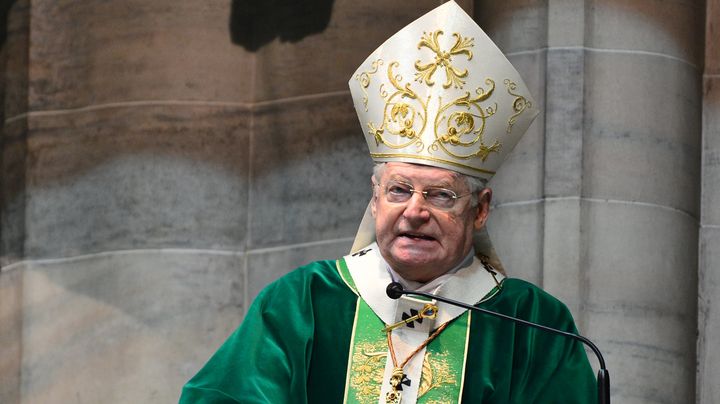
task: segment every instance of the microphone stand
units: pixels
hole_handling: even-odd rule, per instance
[[[600,351],[595,344],[585,337],[569,332],[559,330],[546,326],[492,311],[440,296],[424,292],[409,290],[405,290],[401,284],[397,282],[392,282],[387,286],[386,291],[387,295],[392,299],[398,299],[402,294],[422,296],[456,306],[512,321],[548,332],[554,333],[580,341],[589,347],[595,354],[599,360],[600,368],[597,375],[598,401],[599,404],[610,404],[610,387],[609,374],[603,357]]]

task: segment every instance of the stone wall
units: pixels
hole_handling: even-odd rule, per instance
[[[707,0],[707,20],[705,38],[705,65],[703,83],[702,172],[701,207],[699,247],[698,342],[697,403],[707,404],[720,402],[720,386],[717,382],[720,378],[720,331],[720,44],[717,39],[720,35],[720,0]]]
[[[384,39],[442,1],[388,2],[336,0],[249,2],[15,0],[8,3],[2,57],[2,174],[0,305],[0,403],[91,402],[175,402],[183,384],[241,321],[245,308],[264,285],[302,263],[346,253],[369,197],[371,166],[346,84],[353,70]],[[569,304],[582,332],[600,345],[610,368],[614,401],[626,403],[695,402],[720,402],[718,361],[717,266],[718,247],[717,192],[718,86],[717,37],[718,0],[698,1],[460,0],[520,71],[543,111],[491,184],[496,197],[489,227],[509,274],[537,283]]]

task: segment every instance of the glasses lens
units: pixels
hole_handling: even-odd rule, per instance
[[[437,207],[444,208],[451,208],[454,204],[457,197],[453,191],[447,189],[441,188],[429,188],[425,191],[428,202]]]
[[[386,189],[386,197],[389,202],[395,202],[395,203],[408,201],[411,197],[413,193],[413,188],[408,184],[401,183],[397,182],[388,182]]]
[[[454,191],[443,188],[437,188],[431,187],[422,192],[424,197],[428,203],[436,207],[444,209],[448,209],[453,207],[458,196]],[[395,181],[390,181],[385,188],[385,194],[388,202],[397,203],[403,203],[408,201],[416,191],[414,189],[410,184]]]

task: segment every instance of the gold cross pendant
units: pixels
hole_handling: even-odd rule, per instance
[[[383,330],[384,332],[388,332],[393,330],[399,327],[413,322],[417,320],[426,319],[435,319],[439,308],[435,305],[428,303],[422,309],[417,315],[413,316],[401,321],[391,325],[387,325]]]

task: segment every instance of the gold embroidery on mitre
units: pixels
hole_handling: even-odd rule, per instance
[[[442,149],[447,155],[459,159],[469,159],[477,157],[484,162],[491,153],[498,153],[502,144],[496,139],[489,145],[484,143],[484,131],[487,119],[497,112],[497,104],[482,107],[481,102],[486,101],[492,96],[495,89],[495,82],[490,78],[486,78],[485,82],[490,88],[477,87],[474,96],[469,92],[446,104],[442,104],[442,98],[438,98],[439,108],[434,120],[435,139],[427,153]],[[420,136],[424,131],[428,121],[427,110],[431,99],[429,95],[425,101],[412,89],[410,83],[403,84],[403,77],[392,70],[400,66],[399,62],[395,61],[388,64],[387,77],[395,91],[389,94],[383,82],[379,87],[380,96],[385,100],[382,122],[379,126],[373,122],[368,122],[368,133],[375,141],[376,146],[384,145],[392,149],[402,149],[414,144],[418,153],[423,152],[424,146]],[[424,33],[417,48],[427,47],[437,54],[435,61],[427,64],[421,64],[419,60],[414,64],[417,70],[416,80],[429,86],[434,84],[432,77],[439,66],[444,67],[447,77],[446,88],[453,84],[460,89],[466,82],[460,79],[470,76],[467,70],[460,71],[451,64],[451,55],[465,54],[469,60],[473,57],[470,49],[473,45],[474,39],[454,32],[456,41],[448,53],[441,50],[438,37],[444,33],[441,29],[430,34]],[[469,153],[457,153],[457,147],[469,148],[476,146],[476,150]],[[375,72],[380,64],[377,60],[372,64],[371,72]],[[396,142],[389,141],[388,135],[396,136]]]
[[[508,120],[508,124],[507,128],[506,133],[510,133],[514,124],[517,120],[518,116],[528,108],[532,108],[532,103],[523,96],[512,92],[517,89],[517,84],[509,79],[505,79],[504,82],[507,88],[508,93],[513,96],[516,97],[513,102],[513,109],[515,112]]]
[[[354,78],[359,81],[361,86],[361,89],[364,95],[362,100],[364,105],[365,111],[368,111],[367,103],[368,105],[368,96],[367,89],[370,84],[371,76],[377,72],[379,68],[384,62],[381,58],[371,63],[371,70],[357,74]]]
[[[381,94],[385,92],[383,97],[386,101],[383,110],[382,124],[378,127],[372,122],[368,122],[369,133],[374,139],[377,146],[381,144],[394,149],[401,149],[415,143],[419,153],[425,147],[419,135],[423,132],[427,124],[427,101],[423,101],[411,88],[410,82],[402,85],[403,79],[401,75],[396,75],[392,69],[399,66],[399,62],[392,62],[388,65],[387,74],[388,79],[395,90],[392,94],[387,94],[381,85]],[[394,135],[400,138],[397,143],[390,142],[386,135]]]
[[[495,82],[488,77],[484,82],[490,87],[487,91],[481,87],[476,88],[477,97],[471,97],[470,92],[444,105],[440,99],[441,106],[435,118],[435,135],[436,139],[430,147],[429,152],[436,151],[440,148],[448,155],[461,159],[468,159],[474,157],[478,157],[484,162],[491,152],[499,152],[501,145],[497,139],[491,146],[487,146],[483,140],[485,125],[488,118],[497,112],[497,104],[485,108],[479,104],[491,97],[495,88]],[[469,154],[458,154],[447,148],[446,144],[454,146],[471,147],[479,143],[478,150]],[[467,141],[463,140],[463,135],[470,135],[475,137]],[[445,130],[440,129],[444,122]]]
[[[431,390],[448,384],[453,385],[457,384],[457,375],[452,371],[447,359],[447,354],[437,354],[431,358],[431,353],[426,351],[423,363],[420,383],[418,391],[418,398],[422,397]],[[452,397],[443,397],[441,402],[445,402],[445,400],[452,401]]]
[[[446,75],[446,81],[443,85],[443,88],[449,88],[451,84],[456,88],[462,88],[465,83],[462,79],[468,75],[468,69],[459,70],[452,65],[452,55],[466,54],[468,61],[472,59],[472,53],[470,49],[473,45],[474,38],[463,37],[458,33],[452,34],[457,40],[448,52],[441,50],[438,38],[443,34],[443,30],[437,30],[431,34],[424,32],[418,45],[418,49],[426,47],[435,53],[435,57],[434,61],[424,64],[418,59],[415,63],[415,67],[417,71],[415,80],[420,82],[424,81],[429,87],[434,85],[432,77],[438,67],[444,67]]]
[[[366,342],[357,345],[353,354],[351,370],[350,383],[355,392],[355,397],[358,402],[362,404],[366,404],[377,403],[377,398],[380,393],[384,375],[385,361],[387,354],[386,347],[383,340],[377,343]]]

